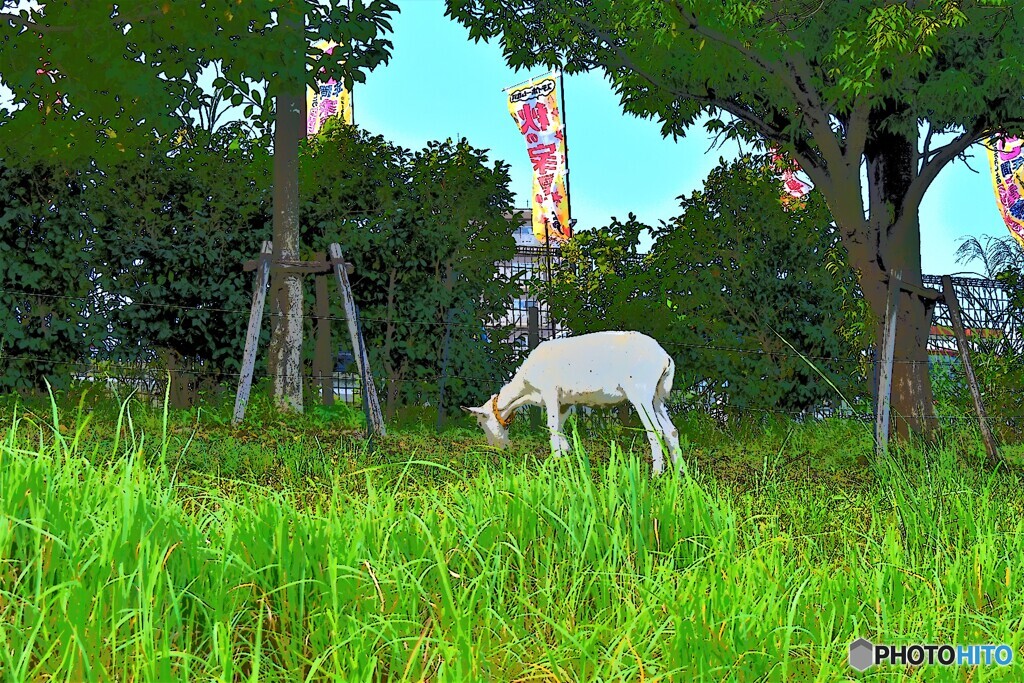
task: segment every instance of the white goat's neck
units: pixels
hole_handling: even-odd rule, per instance
[[[531,396],[531,392],[520,378],[517,376],[499,390],[498,395],[497,407],[500,413],[504,416],[522,405],[534,403],[535,399]]]

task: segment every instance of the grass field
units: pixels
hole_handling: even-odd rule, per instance
[[[118,404],[87,395],[28,405],[8,399],[0,412],[0,669],[10,681],[423,681],[649,681],[1024,680],[1021,656],[1024,555],[1024,491],[1019,470],[985,472],[978,437],[967,429],[949,431],[939,446],[895,452],[890,460],[873,463],[866,425],[841,421],[802,425],[774,420],[727,432],[699,416],[678,416],[688,463],[683,473],[652,479],[643,435],[620,429],[580,441],[572,457],[549,459],[542,435],[513,431],[513,449],[496,454],[473,429],[398,428],[370,454],[345,409],[283,419],[256,400],[242,428],[227,425],[228,408],[165,414],[137,403]],[[847,666],[847,646],[859,636],[876,642],[1009,643],[1016,653],[1012,666],[875,668],[860,675]]]

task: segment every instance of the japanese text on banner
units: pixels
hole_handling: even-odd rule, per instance
[[[566,186],[567,164],[563,125],[558,100],[557,73],[530,80],[525,84],[508,90],[508,110],[525,139],[533,171],[532,211],[534,235],[540,243],[546,243],[547,238],[561,242],[571,237],[569,207]]]
[[[353,121],[353,117],[351,93],[340,83],[331,78],[326,83],[318,82],[318,90],[307,87],[307,136],[313,136],[317,134],[327,119],[333,116],[341,116],[345,123],[351,125]],[[322,40],[314,43],[314,48],[330,56],[339,43]]]
[[[1024,138],[1008,137],[1001,140],[990,138],[987,145],[997,203],[1003,220],[1010,232],[1020,245],[1024,249]]]

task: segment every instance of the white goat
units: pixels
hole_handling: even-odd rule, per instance
[[[524,361],[512,380],[480,407],[462,408],[475,415],[490,444],[502,448],[508,445],[508,427],[513,417],[513,411],[523,405],[545,406],[552,450],[557,453],[567,452],[570,445],[561,430],[569,405],[612,406],[628,400],[635,408],[647,432],[651,447],[654,471],[659,474],[665,469],[659,435],[668,447],[673,465],[677,465],[681,454],[677,430],[670,419],[664,403],[671,390],[675,368],[673,360],[654,339],[635,331],[607,331],[545,341],[537,346]]]

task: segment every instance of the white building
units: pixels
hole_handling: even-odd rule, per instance
[[[529,332],[529,308],[535,305],[538,309],[538,332],[540,341],[565,334],[565,330],[557,325],[552,325],[545,302],[535,300],[526,290],[526,283],[535,279],[546,280],[550,272],[561,258],[561,249],[554,241],[550,247],[545,247],[535,237],[532,230],[532,209],[515,209],[515,214],[520,220],[520,226],[515,233],[517,251],[512,260],[497,264],[502,272],[509,274],[521,273],[524,288],[521,294],[514,299],[508,314],[498,321],[498,325],[514,325],[514,330],[510,338],[516,346],[524,350],[528,348]]]

